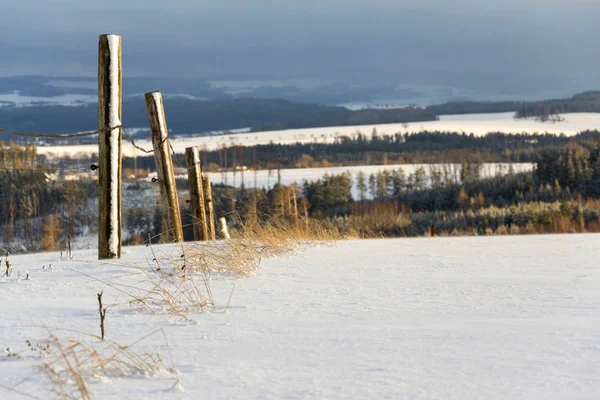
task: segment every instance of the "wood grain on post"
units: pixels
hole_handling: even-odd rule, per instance
[[[190,210],[193,221],[193,232],[195,241],[202,241],[209,240],[208,230],[206,218],[205,202],[202,175],[199,151],[198,147],[187,147],[186,151],[188,178],[190,197]]]
[[[171,154],[165,115],[161,92],[151,92],[145,94],[146,104],[155,158],[156,166],[162,201],[166,210],[167,222],[167,237],[168,241],[183,242],[183,231],[173,164]]]
[[[122,54],[121,37],[117,35],[101,35],[99,39],[98,68],[98,95],[99,127],[101,131],[99,135],[99,191],[98,195],[99,211],[98,240],[98,259],[121,258],[121,226],[122,216],[121,212],[122,200],[121,184],[122,172],[122,131],[121,127],[122,111]]]
[[[215,221],[214,209],[213,205],[212,190],[210,179],[209,177],[203,177],[203,184],[205,195],[206,212],[207,220],[208,236],[209,240],[216,240]]]

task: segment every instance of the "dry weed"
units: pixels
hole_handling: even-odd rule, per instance
[[[153,313],[164,312],[168,314],[175,314],[187,319],[189,313],[216,309],[211,287],[209,271],[187,272],[185,266],[173,265],[168,272],[165,267],[154,268],[150,273],[140,269],[144,277],[144,283],[150,284],[150,289],[136,288],[138,294],[133,294],[129,289],[128,294],[134,299],[129,302],[133,307],[141,310],[145,309]]]
[[[148,259],[148,269],[138,268],[144,278],[139,286],[124,285],[117,282],[110,285],[133,298],[128,303],[136,309],[149,311],[154,314],[161,313],[176,315],[188,320],[192,312],[218,311],[211,286],[212,274],[217,273],[239,276],[247,276],[253,274],[259,267],[262,259],[294,255],[302,243],[326,242],[339,238],[321,225],[317,223],[306,225],[272,221],[268,223],[248,225],[237,231],[232,240],[199,242],[175,247],[171,253],[158,255],[150,244],[152,259]]]
[[[50,336],[50,352],[52,359],[39,365],[52,382],[54,391],[59,399],[91,399],[88,383],[91,380],[101,380],[107,378],[147,377],[161,375],[173,375],[177,374],[169,349],[170,366],[166,367],[162,355],[148,353],[140,354],[132,349],[134,345],[155,334],[162,333],[168,350],[169,346],[165,333],[160,329],[126,346],[121,345],[112,341],[106,341],[99,343],[85,343],[90,340],[62,340],[51,331]],[[87,338],[100,339],[94,335],[83,335]],[[173,380],[177,383],[177,378],[171,376]]]
[[[259,267],[262,260],[267,258],[291,256],[295,254],[301,245],[328,242],[342,238],[326,228],[322,224],[312,221],[308,224],[292,223],[285,221],[270,221],[263,223],[239,224],[242,228],[232,232],[232,239],[228,241],[195,243],[187,246],[186,251],[186,265],[193,270],[225,273],[237,276],[247,276],[253,274]]]

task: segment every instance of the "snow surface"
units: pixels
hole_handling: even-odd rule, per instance
[[[412,133],[424,131],[446,131],[472,133],[478,136],[482,136],[490,132],[519,133],[538,133],[563,134],[570,136],[586,130],[600,129],[600,113],[585,113],[563,114],[564,121],[552,123],[545,123],[532,120],[514,120],[514,113],[500,113],[498,114],[474,114],[451,116],[441,116],[439,121],[419,122],[404,124],[385,124],[312,128],[252,133],[242,133],[218,136],[204,136],[172,138],[170,141],[176,153],[184,153],[186,147],[199,146],[204,150],[213,150],[223,146],[239,145],[248,146],[267,144],[271,142],[286,144],[319,142],[320,143],[333,143],[337,136],[355,136],[358,131],[369,136],[375,128],[379,134]],[[80,152],[91,154],[98,152],[97,145],[75,145],[73,146],[41,146],[37,148],[38,153],[53,156],[68,154],[72,156]],[[141,156],[146,155],[134,147],[129,142],[123,141],[123,156]],[[145,140],[136,140],[136,144],[146,149],[152,149],[151,139]]]
[[[195,324],[127,309],[122,295],[96,279],[135,284],[141,276],[131,267],[138,265],[148,269],[146,258],[152,257],[147,247],[124,247],[123,259],[100,263],[92,250],[75,253],[75,260],[58,262],[56,253],[12,257],[15,273],[29,271],[31,280],[0,279],[0,346],[18,351],[26,348],[25,340],[40,340],[47,337],[42,325],[98,333],[96,293],[104,290],[105,304],[117,303],[107,311],[107,338],[126,344],[163,327],[169,340],[182,391],[168,389],[173,382],[156,378],[114,379],[90,384],[91,393],[99,398],[138,399],[190,398],[298,399],[302,398],[421,399],[597,399],[600,392],[600,246],[600,235],[570,235],[374,240],[356,240],[303,248],[295,258],[266,260],[255,277],[241,279],[213,278],[215,297],[220,306],[226,303],[234,283],[235,287],[228,311],[193,315]],[[1,356],[0,361],[0,398],[21,398],[1,387],[20,383],[17,389],[40,398],[51,398],[48,380],[35,367],[36,360]],[[136,350],[166,353],[164,340],[155,335],[135,345]],[[159,246],[155,251],[168,253],[174,246]],[[40,269],[52,262],[54,270]],[[65,340],[69,332],[56,332]]]

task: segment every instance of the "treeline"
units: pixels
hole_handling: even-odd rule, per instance
[[[600,112],[600,91],[591,91],[575,95],[571,98],[530,102],[501,101],[497,102],[477,102],[471,101],[453,102],[421,108],[411,107],[388,109],[369,109],[353,111],[344,107],[292,102],[278,99],[251,98],[202,100],[179,97],[165,98],[165,107],[169,129],[173,135],[249,128],[254,131],[280,130],[298,128],[414,122],[437,120],[439,115],[485,113],[515,112],[518,118],[535,117],[546,121],[560,113],[587,112]],[[4,128],[20,131],[46,134],[76,132],[93,130],[97,125],[97,104],[82,104],[76,107],[43,104],[27,107],[0,107],[0,120]],[[125,127],[148,127],[144,100],[136,97],[126,97],[123,102],[123,123]],[[93,142],[94,138],[80,138],[78,143]],[[11,135],[0,131],[0,139],[10,139]],[[51,90],[68,91],[61,87]]]
[[[284,220],[293,223],[301,223],[307,219],[317,220],[342,233],[357,234],[363,237],[425,235],[433,224],[438,234],[490,234],[600,231],[600,141],[589,136],[581,135],[574,139],[540,136],[539,141],[549,141],[531,153],[536,166],[533,172],[517,173],[509,169],[500,171],[493,177],[483,178],[481,161],[470,155],[457,166],[420,168],[407,175],[401,168],[368,175],[362,173],[354,177],[349,174],[326,175],[315,181],[307,181],[299,185],[283,185],[278,177],[273,187],[257,189],[237,188],[221,185],[213,185],[214,205],[218,216],[225,216],[235,224],[250,221]],[[94,230],[97,222],[96,182],[49,182],[45,173],[24,168],[20,170],[0,170],[0,210],[3,243],[10,243],[18,239],[38,243],[51,250],[51,243],[43,243],[41,239],[68,233],[77,235]],[[164,240],[165,223],[163,211],[152,201],[128,201],[124,211],[126,243],[138,243],[150,235],[154,241]],[[354,146],[356,141],[368,146],[392,147],[408,143],[413,139],[402,135],[384,138],[374,135],[370,137],[360,136],[336,144],[340,146]],[[156,194],[155,183],[138,182],[124,191],[131,200],[147,198],[152,191]],[[20,163],[26,165],[24,151],[14,146],[6,153],[10,164]],[[186,204],[182,200],[182,212],[185,226],[192,223]],[[180,179],[177,183],[184,197],[187,183]],[[476,140],[474,138],[450,135],[455,140]],[[185,234],[191,240],[191,230],[187,226]],[[486,138],[494,144],[498,139]]]
[[[27,167],[32,168],[36,166],[37,162],[37,151],[35,146],[30,144],[22,146],[12,141],[7,144],[0,140],[0,168],[22,168]]]
[[[39,244],[46,233],[44,229],[47,216],[59,216],[63,223],[65,234],[74,234],[90,223],[86,209],[87,202],[91,198],[97,197],[97,184],[90,182],[77,183],[68,181],[60,182],[53,182],[48,174],[54,170],[40,162],[40,158],[36,154],[36,149],[34,145],[21,146],[13,142],[6,145],[0,141],[0,243],[6,246],[17,240],[26,245]],[[56,221],[50,221],[51,226]]]
[[[0,235],[0,242],[6,246],[11,244],[15,240],[28,244],[37,243],[43,238],[45,218],[49,216],[56,216],[61,219],[65,234],[74,234],[82,232],[91,222],[87,208],[88,200],[97,197],[96,182],[74,182],[70,181],[58,182],[50,181],[45,173],[30,170],[12,171],[0,170],[0,227],[2,231]]]
[[[570,143],[562,148],[554,149],[543,152],[538,158],[534,175],[535,181],[541,184],[560,186],[565,188],[584,197],[600,198],[600,147],[587,148],[575,143]]]
[[[572,137],[544,134],[540,135],[491,133],[484,136],[452,132],[423,132],[412,134],[397,133],[392,135],[379,134],[375,129],[370,135],[358,133],[354,137],[342,136],[335,138],[335,143],[323,143],[269,144],[245,147],[241,146],[223,147],[217,150],[200,152],[204,170],[215,172],[243,166],[259,169],[299,168],[340,166],[436,163],[461,163],[466,160],[471,159],[486,163],[531,163],[536,161],[539,154],[543,151],[563,146],[571,141],[590,149],[600,135],[599,131],[584,132]],[[153,155],[134,158],[123,158],[124,168],[155,169]],[[175,163],[184,166],[186,162],[183,154],[175,155]]]
[[[587,91],[575,95],[570,98],[560,99],[552,99],[537,101],[512,101],[480,102],[468,101],[450,102],[443,104],[430,106],[426,109],[438,115],[468,114],[487,113],[494,113],[515,112],[516,118],[535,118],[540,121],[545,122],[555,122],[559,120],[557,114],[576,113],[596,113],[600,112],[600,91]]]
[[[426,109],[438,115],[448,115],[471,114],[494,113],[516,112],[523,106],[524,102],[508,101],[499,101],[495,102],[491,101],[484,101],[480,102],[470,101],[454,101],[443,104],[430,106]]]
[[[534,172],[516,173],[510,170],[501,171],[493,178],[481,178],[481,165],[476,162],[467,162],[460,166],[458,172],[433,168],[428,171],[420,169],[406,176],[401,169],[381,172],[371,175],[359,174],[354,181],[350,174],[327,175],[315,181],[305,183],[300,187],[277,184],[270,190],[245,190],[222,187],[215,191],[220,215],[243,221],[254,218],[258,214],[271,218],[293,220],[307,216],[318,220],[341,233],[356,234],[362,237],[395,236],[416,236],[429,234],[431,225],[435,225],[436,233],[444,235],[466,234],[470,235],[580,232],[600,232],[600,167],[598,146],[591,151],[572,143],[557,149],[553,149],[539,154]],[[353,185],[359,194],[357,199],[352,194]]]
[[[181,98],[167,98],[164,103],[168,126],[173,135],[184,133],[196,133],[244,128],[250,128],[254,131],[351,125],[411,122],[437,120],[437,115],[425,109],[412,107],[382,110],[365,110],[353,111],[343,107],[295,103],[284,100],[244,99],[204,101]],[[97,104],[84,104],[77,107],[44,105],[37,107],[0,107],[0,120],[3,128],[19,131],[41,133],[62,133],[94,130],[97,125]],[[125,99],[123,103],[123,123],[125,127],[148,127],[147,112],[143,100]],[[94,138],[80,138],[79,142],[93,142]],[[0,139],[9,139],[10,135],[0,132]]]
[[[555,120],[557,114],[572,113],[596,113],[600,112],[600,91],[590,91],[575,95],[571,98],[565,99],[558,99],[524,103],[517,109],[516,118],[528,118],[532,117],[542,121],[550,121]]]

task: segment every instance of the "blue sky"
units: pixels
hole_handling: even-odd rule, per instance
[[[600,0],[368,0],[363,1],[343,0],[224,0],[198,1],[104,0],[100,2],[69,0],[0,0],[3,22],[0,38],[0,76],[21,74],[70,75],[95,75],[97,36],[101,33],[120,33],[124,39],[124,66],[130,75],[163,76],[254,75],[277,78],[285,77],[335,79],[364,84],[377,84],[382,82],[493,85],[521,86],[525,82],[540,90],[546,87],[600,87],[600,50]]]

